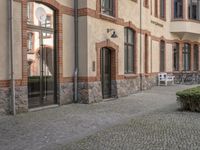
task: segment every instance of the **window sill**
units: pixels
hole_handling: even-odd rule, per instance
[[[134,79],[138,77],[138,74],[125,74],[124,77],[126,79]]]
[[[166,22],[166,18],[164,18],[160,17],[161,20]]]
[[[100,16],[101,19],[107,20],[112,22],[116,22],[117,19],[113,16],[111,16],[104,14],[101,13]]]
[[[200,23],[200,20],[190,19],[188,19],[188,21],[196,23]]]
[[[186,19],[180,18],[172,18],[171,21],[186,21]]]

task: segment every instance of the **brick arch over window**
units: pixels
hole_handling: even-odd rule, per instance
[[[109,40],[105,40],[107,41],[101,41],[103,42],[96,43],[97,64],[97,80],[100,81],[101,77],[101,64],[100,66],[101,60],[101,49],[103,48],[107,48],[111,50],[111,78],[112,80],[116,80],[120,78],[120,76],[118,74],[118,58],[119,46],[117,45],[113,42]]]
[[[56,44],[57,62],[58,71],[57,74],[58,82],[60,83],[64,82],[63,73],[63,67],[62,69],[63,63],[62,53],[63,49],[63,41],[62,37],[63,33],[62,26],[62,18],[63,10],[62,8],[63,6],[55,0],[23,0],[21,1],[22,7],[22,54],[23,52],[22,59],[22,78],[21,85],[27,85],[28,70],[27,67],[27,34],[26,34],[28,30],[27,23],[27,3],[30,2],[37,2],[45,5],[53,9],[55,13],[55,25],[57,26],[53,27],[57,30],[57,32],[55,36]]]

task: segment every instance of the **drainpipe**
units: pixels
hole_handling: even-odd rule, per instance
[[[142,91],[143,90],[142,85],[143,87],[142,78],[142,0],[140,0],[140,90]]]
[[[15,86],[14,71],[13,56],[14,58],[13,53],[13,0],[9,0],[8,3],[9,17],[8,21],[9,19],[9,43],[10,59],[10,85],[11,97],[10,96],[11,100],[10,98],[11,113],[14,115],[16,115],[15,102]]]
[[[75,46],[74,44],[75,52],[75,64],[74,79],[74,102],[77,103],[78,101],[78,0],[74,0],[74,32],[75,38],[74,36],[75,43],[74,41]]]

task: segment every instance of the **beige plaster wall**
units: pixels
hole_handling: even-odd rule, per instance
[[[21,4],[17,2],[15,2],[14,1],[13,6],[14,11],[13,16],[14,14],[13,19],[13,24],[14,24],[13,28],[14,34],[13,32],[14,40],[13,42],[14,46],[14,69],[15,79],[22,79],[22,37],[21,20]]]
[[[166,53],[165,59],[166,57],[166,72],[172,72],[173,70],[173,66],[172,68],[173,64],[173,57],[172,56],[173,52],[173,48],[172,44],[166,44],[166,50],[165,48],[166,52],[165,55]]]
[[[200,30],[196,28],[200,25],[197,23],[184,23],[186,27],[182,30],[180,28],[178,29],[182,31],[187,30],[187,31],[191,33],[185,33],[183,37],[178,34],[171,33],[173,24],[171,21],[171,0],[166,0],[166,22],[158,17],[154,17],[154,0],[152,0],[152,16],[151,13],[151,1],[149,1],[149,7],[148,9],[142,6],[142,29],[145,30],[150,31],[152,36],[159,37],[159,38],[163,37],[168,40],[172,40],[179,39],[194,41],[199,41],[200,38],[198,34],[193,34],[190,32],[194,32]],[[95,44],[99,42],[104,41],[110,37],[106,33],[106,29],[111,28],[115,29],[118,35],[118,39],[110,39],[119,46],[119,75],[124,74],[124,27],[109,22],[104,20],[98,20],[94,18],[88,17],[88,76],[92,76],[96,75],[96,71],[92,73],[92,62],[96,60],[96,51]],[[125,22],[131,21],[138,29],[140,26],[140,6],[139,1],[135,2],[130,0],[124,2],[124,0],[118,0],[118,14],[119,18],[123,18]],[[151,41],[149,36],[149,63],[148,70],[154,72],[159,72],[160,68],[159,66],[160,64],[159,60],[160,54],[160,45],[159,41]],[[137,38],[137,58],[138,62],[137,63],[138,73],[144,73],[144,64],[145,66],[144,55],[145,51],[144,46],[144,35],[142,35],[142,64],[141,71],[140,68],[140,36],[138,33]],[[171,73],[172,69],[173,58],[172,55],[172,44],[166,42],[166,71]],[[96,10],[96,0],[87,0],[87,6],[92,9]],[[162,26],[155,25],[152,21],[157,23]],[[158,7],[158,16],[160,11]],[[158,6],[160,5],[158,0]],[[177,24],[176,27],[177,29]]]
[[[56,1],[65,6],[72,7],[74,6],[73,0],[56,0]]]
[[[66,77],[71,77],[73,76],[74,68],[74,18],[72,16],[64,15],[63,16],[63,76]]]
[[[8,35],[8,18],[7,9],[8,7],[7,2],[6,0],[2,0],[1,2],[0,9],[1,11],[0,16],[1,20],[0,25],[0,44],[1,42],[0,51],[0,58],[1,56],[0,63],[0,68],[2,68],[2,70],[0,72],[0,80],[8,80],[10,76],[10,56],[8,44],[9,44]],[[21,46],[22,42],[21,28],[21,7],[20,3],[16,2],[13,3],[13,8],[15,11],[13,15],[13,25],[14,23],[13,31],[13,35],[14,39],[13,43],[14,45],[13,49],[14,61],[14,75],[15,79],[21,79],[22,77],[22,50]]]
[[[114,25],[114,24],[109,22],[96,19],[89,17],[88,18],[87,24],[88,26],[88,48],[88,74],[91,76],[96,76],[96,71],[94,73],[92,70],[92,62],[94,61],[96,62],[96,43],[97,43],[108,40],[109,39],[113,42],[119,46],[119,52],[118,56],[119,60],[118,64],[119,68],[119,74],[124,74],[124,65],[123,61],[124,57],[124,29],[123,27],[118,25]],[[108,29],[112,29],[114,28],[116,30],[118,37],[119,38],[113,39],[110,38],[111,34],[109,33],[108,35],[107,30]],[[96,69],[97,71],[97,63],[94,64],[96,64]]]
[[[7,0],[3,0],[1,1],[0,10],[1,10],[0,17],[1,18],[0,25],[0,41],[1,45],[0,48],[0,69],[1,67],[0,76],[0,80],[4,80],[8,79],[9,73],[9,69],[8,67],[9,61],[8,57],[9,59],[8,46],[8,21],[7,14],[8,16],[7,11]]]
[[[159,60],[160,62],[159,56],[160,52],[159,51],[159,42],[155,41],[152,41],[152,63],[153,61],[152,66],[152,72],[159,72],[160,69],[159,68],[160,63]]]
[[[78,43],[79,51],[78,55],[79,59],[79,76],[87,76],[88,74],[88,54],[89,56],[88,47],[88,28],[87,23],[88,21],[88,17],[80,17],[79,20],[79,45]]]

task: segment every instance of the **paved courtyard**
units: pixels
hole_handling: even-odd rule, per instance
[[[0,117],[0,150],[55,150],[80,150],[135,150],[168,150],[174,150],[178,149],[183,150],[195,150],[200,149],[200,114],[196,113],[184,112],[178,111],[178,107],[175,94],[176,91],[192,87],[193,86],[176,85],[178,86],[159,87],[155,87],[151,90],[146,91],[123,98],[111,101],[103,102],[96,104],[87,105],[81,104],[73,104],[56,108],[23,114],[14,117],[10,116],[6,116]]]

